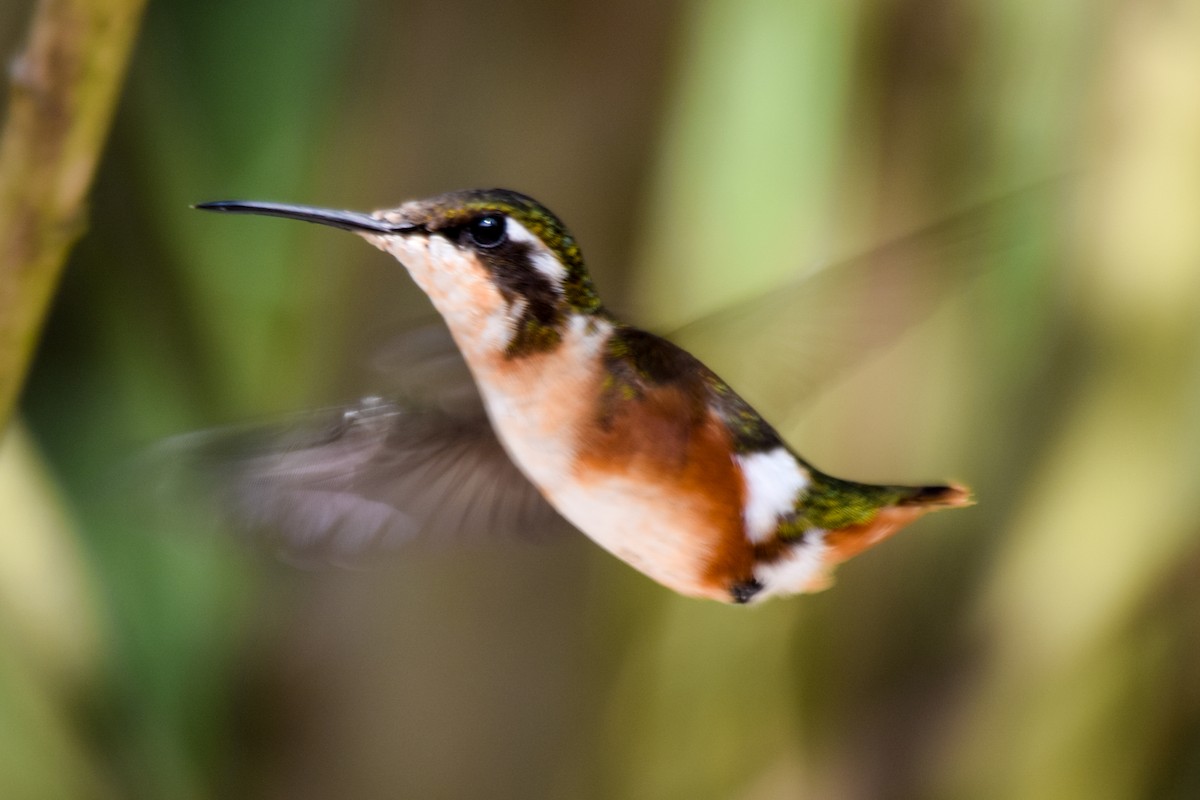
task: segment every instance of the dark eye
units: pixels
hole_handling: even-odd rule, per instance
[[[506,238],[506,226],[504,216],[497,214],[487,214],[477,218],[470,223],[467,229],[467,234],[474,244],[483,248],[493,248],[504,242]]]

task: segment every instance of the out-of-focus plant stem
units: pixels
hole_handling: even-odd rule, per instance
[[[69,249],[84,230],[84,202],[109,125],[145,0],[40,0],[35,10],[26,48],[9,65],[9,99],[0,146],[0,428],[6,425],[14,407],[32,355],[44,317]]]

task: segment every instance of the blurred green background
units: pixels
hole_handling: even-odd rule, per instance
[[[75,250],[22,403],[22,420],[0,451],[0,798],[1190,798],[1200,796],[1200,9],[1195,1],[708,0],[701,2],[151,2],[92,202],[90,231]],[[230,196],[371,209],[455,188],[502,185],[533,194],[571,225],[611,307],[654,330],[670,329],[994,197],[1009,197],[986,242],[948,251],[951,263],[891,272],[886,286],[852,281],[819,300],[864,324],[924,298],[946,298],[886,347],[840,355],[814,404],[735,380],[803,454],[834,474],[868,480],[960,479],[974,486],[977,508],[939,515],[844,567],[831,591],[742,610],[673,596],[586,542],[427,555],[366,571],[296,570],[225,537],[200,534],[187,510],[148,517],[127,469],[130,458],[163,435],[348,400],[381,387],[369,364],[389,338],[433,314],[398,266],[350,235],[283,222],[217,219],[187,206]],[[0,43],[11,53],[24,31],[29,2],[0,3]],[[733,373],[763,342],[730,342],[696,354]],[[918,240],[908,249],[937,262],[937,242]]]

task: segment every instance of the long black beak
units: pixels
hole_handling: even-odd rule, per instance
[[[265,215],[301,220],[331,226],[353,232],[370,232],[384,234],[395,234],[415,231],[420,227],[410,223],[394,223],[378,219],[365,213],[297,205],[251,201],[214,201],[195,204],[194,208],[218,212]]]

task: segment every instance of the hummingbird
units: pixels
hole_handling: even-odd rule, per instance
[[[371,540],[533,528],[558,514],[594,542],[657,582],[683,595],[739,605],[826,588],[837,565],[882,541],[929,511],[973,504],[971,492],[962,485],[879,485],[845,480],[822,472],[796,453],[772,426],[715,373],[682,347],[617,319],[601,301],[575,239],[558,217],[532,198],[508,189],[455,191],[370,213],[256,201],[214,201],[195,207],[216,212],[284,217],[348,230],[397,259],[440,314],[474,384],[474,405],[367,398],[353,407],[333,410],[317,434],[272,432],[222,455],[228,466],[226,499],[249,524],[275,527],[302,545],[337,538],[358,544]]]

